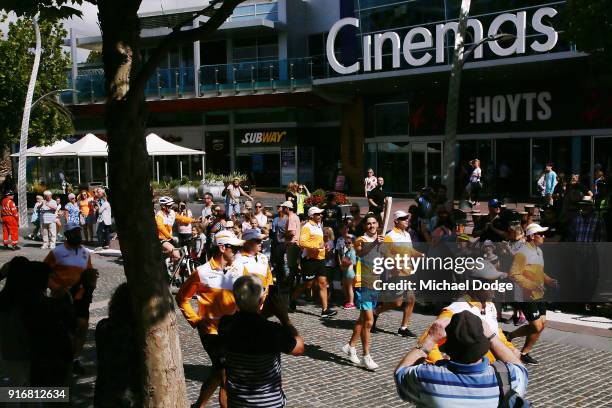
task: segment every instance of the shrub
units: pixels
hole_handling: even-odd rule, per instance
[[[305,204],[313,206],[320,206],[326,202],[326,198],[328,193],[321,189],[316,189],[309,198],[305,200]],[[349,204],[349,201],[345,194],[340,193],[336,192],[331,192],[328,194],[334,194],[336,199],[337,204],[342,205]]]

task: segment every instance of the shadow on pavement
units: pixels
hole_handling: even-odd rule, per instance
[[[336,364],[347,366],[354,366],[350,361],[337,354],[332,353],[322,350],[320,346],[311,344],[305,344],[304,356],[317,360],[324,361],[332,362]]]
[[[343,329],[348,330],[352,330],[355,324],[355,320],[351,320],[331,318],[332,319],[322,319],[321,321],[324,326],[331,328]]]

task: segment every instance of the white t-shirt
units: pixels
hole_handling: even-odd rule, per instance
[[[267,221],[267,216],[263,213],[258,213],[260,214],[255,214],[255,217],[257,221],[259,229],[260,228],[264,227],[267,225],[268,219]]]
[[[479,182],[481,178],[481,174],[482,172],[480,167],[476,168],[475,167],[470,177],[470,182],[473,183]]]
[[[367,192],[369,192],[373,190],[377,185],[377,178],[374,176],[369,176],[371,177],[366,177],[364,180],[365,187]]]

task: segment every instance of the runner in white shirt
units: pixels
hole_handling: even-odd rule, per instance
[[[424,255],[412,248],[412,242],[408,230],[410,223],[410,214],[400,210],[394,212],[393,216],[394,222],[394,228],[386,234],[383,244],[384,251],[388,257],[394,257],[397,255],[407,255],[411,257],[419,257]],[[385,296],[390,296],[395,299],[391,301],[379,302],[374,312],[374,322],[370,332],[377,332],[376,324],[378,317],[383,313],[388,310],[399,307],[404,303],[403,315],[401,325],[398,330],[398,334],[404,337],[417,337],[408,327],[415,303],[415,296],[413,291],[396,291],[395,293],[385,292]],[[386,281],[398,281],[412,274],[412,269],[396,271],[387,274]]]

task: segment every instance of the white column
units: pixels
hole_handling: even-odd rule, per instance
[[[160,161],[156,161],[157,178],[156,176],[156,178],[158,183],[159,183],[160,179],[159,162]]]
[[[200,96],[200,77],[199,79],[201,62],[200,49],[200,41],[196,41],[193,45],[193,52],[194,74],[194,82],[195,96],[198,97]],[[194,21],[193,27],[196,28],[199,26],[199,20]]]
[[[73,28],[70,28],[70,37],[71,59],[71,64],[72,62],[71,68],[72,88],[76,89],[77,85],[76,83],[78,74],[77,55],[77,40]],[[78,96],[77,92],[72,92],[72,96],[73,104],[78,104]]]
[[[78,180],[79,185],[81,182],[81,174],[80,163],[80,159],[77,155],[77,164]]]
[[[204,180],[205,176],[205,155],[202,155],[201,162],[202,160],[202,181]]]
[[[183,175],[183,163],[181,159],[180,158],[179,156],[179,178],[182,179]]]
[[[105,186],[109,187],[108,186],[109,184],[108,181],[108,162],[109,161],[105,160]]]
[[[285,31],[278,34],[278,58],[280,62],[279,69],[279,75],[281,80],[285,80],[289,79],[290,75],[290,70],[288,58],[288,35]]]

